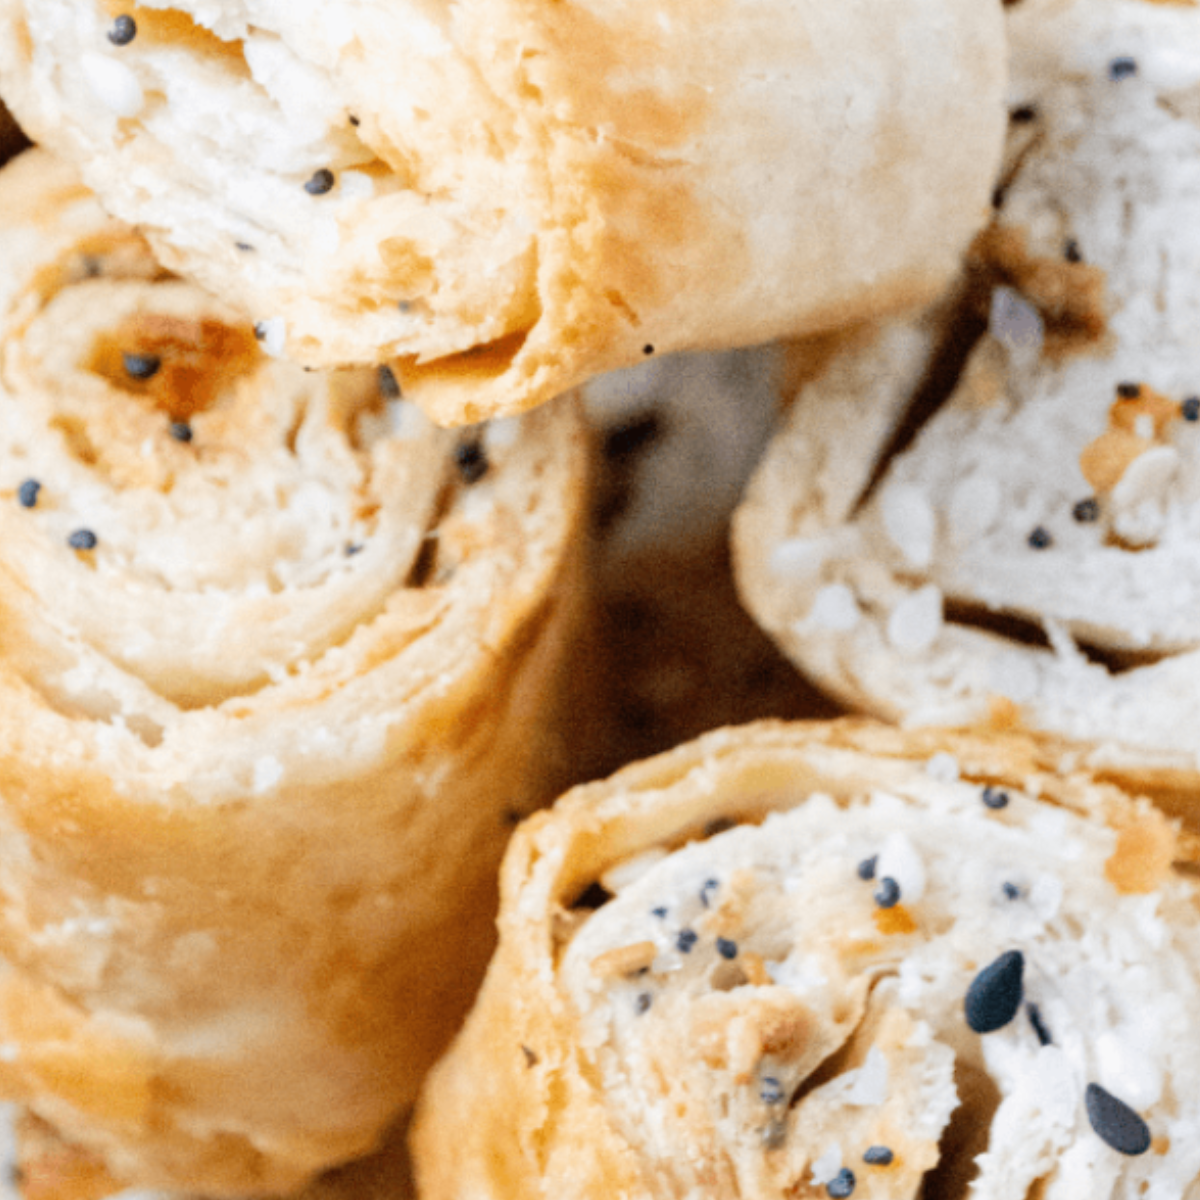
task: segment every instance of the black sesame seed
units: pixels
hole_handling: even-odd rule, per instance
[[[1019,887],[1011,882],[1006,881],[1002,885],[1002,891],[1005,897],[1009,900],[1015,900],[1019,898],[1021,893]]]
[[[1072,515],[1075,521],[1081,523],[1093,523],[1099,518],[1100,512],[1099,502],[1092,496],[1079,501],[1073,506]]]
[[[704,908],[710,908],[710,894],[716,891],[719,886],[719,881],[713,877],[705,881],[700,890],[699,898]]]
[[[1137,73],[1137,64],[1134,58],[1127,56],[1120,56],[1111,60],[1108,66],[1108,78],[1113,81],[1120,81]]]
[[[1097,1084],[1088,1084],[1085,1095],[1085,1105],[1090,1124],[1095,1132],[1107,1145],[1125,1155],[1136,1156],[1144,1153],[1150,1148],[1151,1138],[1150,1131],[1144,1120],[1130,1107]]]
[[[637,995],[634,1006],[636,1015],[644,1015],[651,1007],[653,998],[650,992],[642,992]]]
[[[1071,263],[1080,263],[1084,259],[1078,241],[1072,238],[1066,241],[1064,247],[1064,256],[1067,261]]]
[[[854,1192],[856,1181],[853,1172],[847,1168],[842,1168],[834,1178],[826,1184],[827,1194],[834,1200],[845,1200]]]
[[[872,880],[875,876],[878,856],[872,856],[861,861],[856,868],[857,874],[859,879],[866,881]]]
[[[1032,122],[1037,118],[1038,114],[1036,106],[1029,104],[1025,104],[1017,107],[1010,111],[1009,116],[1011,121],[1015,123],[1022,124]]]
[[[1006,791],[989,786],[985,786],[981,795],[982,802],[988,809],[997,810],[1005,808],[1009,802],[1009,797]]]
[[[161,369],[161,358],[154,355],[144,355],[126,352],[122,354],[123,365],[126,372],[131,378],[142,380],[150,379]]]
[[[488,472],[489,464],[481,442],[477,440],[466,440],[458,443],[455,449],[455,464],[464,483],[471,485],[482,479]]]
[[[1200,396],[1192,396],[1185,399],[1181,405],[1181,412],[1184,420],[1192,423],[1200,421]]]
[[[115,46],[125,46],[132,42],[136,36],[137,30],[136,22],[132,16],[123,14],[116,17],[107,35],[108,40]]]
[[[174,439],[182,443],[188,443],[192,441],[193,437],[193,431],[189,423],[181,422],[172,422],[169,427],[170,436]]]
[[[678,934],[676,940],[676,948],[682,953],[690,953],[698,939],[698,935],[691,929],[683,929]]]
[[[1041,1046],[1052,1045],[1052,1038],[1049,1031],[1044,1022],[1038,1006],[1032,1002],[1027,1002],[1025,1006],[1026,1014]]]
[[[1012,1020],[1020,1007],[1023,996],[1023,976],[1024,960],[1022,952],[1013,950],[1003,954],[978,973],[967,990],[964,1002],[964,1010],[968,1026],[976,1033],[985,1034],[1002,1028]]]
[[[668,914],[668,909],[664,906],[659,906],[651,910],[652,915],[660,919],[665,919]]]
[[[76,550],[89,550],[94,549],[98,542],[97,535],[89,529],[82,528],[72,532],[67,539],[69,547]]]
[[[1137,399],[1141,393],[1141,385],[1138,383],[1125,381],[1117,384],[1116,389],[1116,393],[1120,398],[1127,399]]]
[[[894,1153],[891,1148],[883,1145],[873,1145],[866,1150],[863,1155],[863,1161],[870,1165],[885,1166],[890,1165],[894,1160]]]
[[[309,194],[315,196],[326,194],[334,187],[335,177],[332,171],[327,168],[320,168],[304,183],[304,190]]]
[[[377,368],[377,384],[380,395],[389,400],[399,400],[402,396],[401,388],[392,369],[384,364]]]
[[[344,553],[346,557],[350,557],[356,555],[361,552],[364,548],[362,543],[347,542],[344,547]]]
[[[765,1104],[772,1105],[782,1103],[786,1097],[785,1089],[777,1077],[764,1076],[760,1083],[759,1097]]]
[[[260,341],[265,340],[267,333],[266,322],[259,321],[254,324],[253,331],[255,338]]]
[[[885,876],[880,881],[880,885],[874,894],[875,903],[881,908],[888,909],[893,907],[899,902],[901,895],[901,888],[895,879],[889,876]]]
[[[17,492],[18,503],[25,508],[30,509],[36,506],[41,488],[40,482],[34,479],[26,479],[20,485]]]
[[[237,250],[244,252],[250,252],[254,250],[254,247],[249,243],[239,241],[234,243]]]
[[[647,356],[653,355],[655,351],[654,345],[650,344],[646,344],[643,348],[643,354]]]
[[[1039,550],[1048,548],[1052,543],[1052,534],[1042,526],[1037,526],[1030,533],[1027,539],[1028,545],[1032,548]]]
[[[716,940],[716,948],[721,957],[728,960],[734,959],[738,953],[738,947],[736,942],[719,936]]]

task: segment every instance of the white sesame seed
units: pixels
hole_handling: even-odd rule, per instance
[[[861,618],[861,612],[853,591],[845,584],[829,584],[818,591],[808,617],[808,624],[824,629],[836,632],[848,632],[856,626]]]
[[[894,879],[900,888],[902,900],[906,903],[915,903],[923,896],[926,886],[926,875],[921,857],[908,837],[902,833],[897,832],[889,835],[879,853],[876,866],[876,877],[880,879],[887,877]]]
[[[945,752],[937,752],[927,762],[925,768],[926,774],[936,780],[948,783],[956,782],[960,776],[960,767],[957,758],[952,754]]]
[[[261,335],[260,343],[265,353],[274,358],[279,358],[283,356],[286,342],[286,323],[282,317],[273,317],[260,322],[257,328]]]
[[[899,652],[915,654],[927,651],[936,641],[944,625],[942,591],[935,585],[929,584],[908,595],[897,604],[890,614],[887,623],[887,635],[889,643]]]
[[[936,525],[936,517],[932,506],[923,489],[913,485],[906,484],[897,486],[889,491],[883,505],[883,524],[888,537],[901,552],[909,565],[918,569],[927,568],[932,559]]]
[[[89,87],[97,100],[115,115],[122,118],[132,118],[140,113],[144,105],[144,95],[141,85],[133,71],[126,64],[96,53],[87,53],[81,57],[80,66]]]

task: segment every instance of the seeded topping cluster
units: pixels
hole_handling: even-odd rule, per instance
[[[1191,1043],[1176,1060],[1174,1039],[1200,995],[1194,913],[1180,943],[1164,923],[1191,904],[1175,884],[1151,894],[1127,894],[1114,885],[1115,833],[1006,787],[963,779],[939,762],[929,773],[941,783],[933,803],[878,791],[841,803],[819,793],[759,826],[730,829],[664,857],[647,855],[605,879],[615,894],[592,913],[567,948],[560,974],[580,1015],[582,1044],[600,1076],[622,1134],[683,1189],[691,1185],[689,1146],[721,1145],[718,1187],[880,1198],[910,1195],[939,1160],[950,1122],[991,1124],[991,1139],[977,1166],[979,1189],[1050,1171],[1070,1145],[1089,1146],[1094,1195],[1103,1195],[1118,1176],[1133,1191],[1182,1149],[1177,1134],[1200,1099],[1179,1099],[1188,1070],[1200,1069],[1200,1048]],[[1000,1096],[995,1114],[955,1088],[962,1071],[989,1074]],[[1152,1035],[1142,1019],[1147,1004],[1163,1004]],[[1151,980],[1173,979],[1168,999]],[[1050,1126],[1038,1114],[1052,1096]]]

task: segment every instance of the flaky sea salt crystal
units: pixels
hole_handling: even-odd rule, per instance
[[[812,1164],[812,1183],[818,1186],[822,1186],[834,1179],[842,1168],[843,1162],[842,1150],[840,1144],[833,1144],[824,1151]]]

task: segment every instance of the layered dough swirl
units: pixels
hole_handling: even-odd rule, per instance
[[[901,732],[859,722],[799,725],[768,723],[724,730],[569,794],[518,832],[504,865],[500,947],[464,1033],[430,1078],[418,1110],[414,1149],[421,1194],[433,1200],[629,1197],[958,1197],[1075,1199],[1196,1196],[1200,1154],[1196,1006],[1200,1001],[1200,916],[1194,879],[1171,864],[1186,853],[1168,820],[1146,803],[1071,767],[1068,747],[1034,739]]]
[[[863,332],[801,393],[786,426],[761,465],[734,525],[739,582],[749,608],[797,666],[848,704],[909,724],[965,724],[995,713],[1096,744],[1095,759],[1188,773],[1200,766],[1200,486],[1200,241],[1186,232],[1200,202],[1200,9],[1138,0],[1029,0],[1011,9],[1013,123],[996,221],[974,248],[977,277],[989,287],[989,325],[946,403],[930,415],[928,381],[944,331],[944,313]]]
[[[108,0],[5,1],[0,7],[0,87],[34,139],[73,160],[112,212],[143,227],[162,259],[267,323],[278,350],[314,367],[394,360],[407,392],[438,421],[459,423],[524,410],[599,372],[674,349],[749,345],[920,302],[951,274],[957,253],[982,222],[1002,140],[1004,45],[999,6],[968,0],[754,0],[697,7],[668,0],[473,0],[457,4],[152,1],[137,5]]]
[[[491,948],[496,867],[513,820],[560,789],[569,759],[562,729],[566,648],[578,640],[584,604],[581,530],[588,449],[573,405],[456,435],[436,429],[375,370],[320,375],[271,360],[232,309],[162,271],[135,233],[107,217],[69,169],[31,150],[0,175],[0,532],[0,1090],[103,1159],[119,1181],[220,1193],[284,1191],[328,1165],[365,1151],[403,1107],[465,1010]]]

